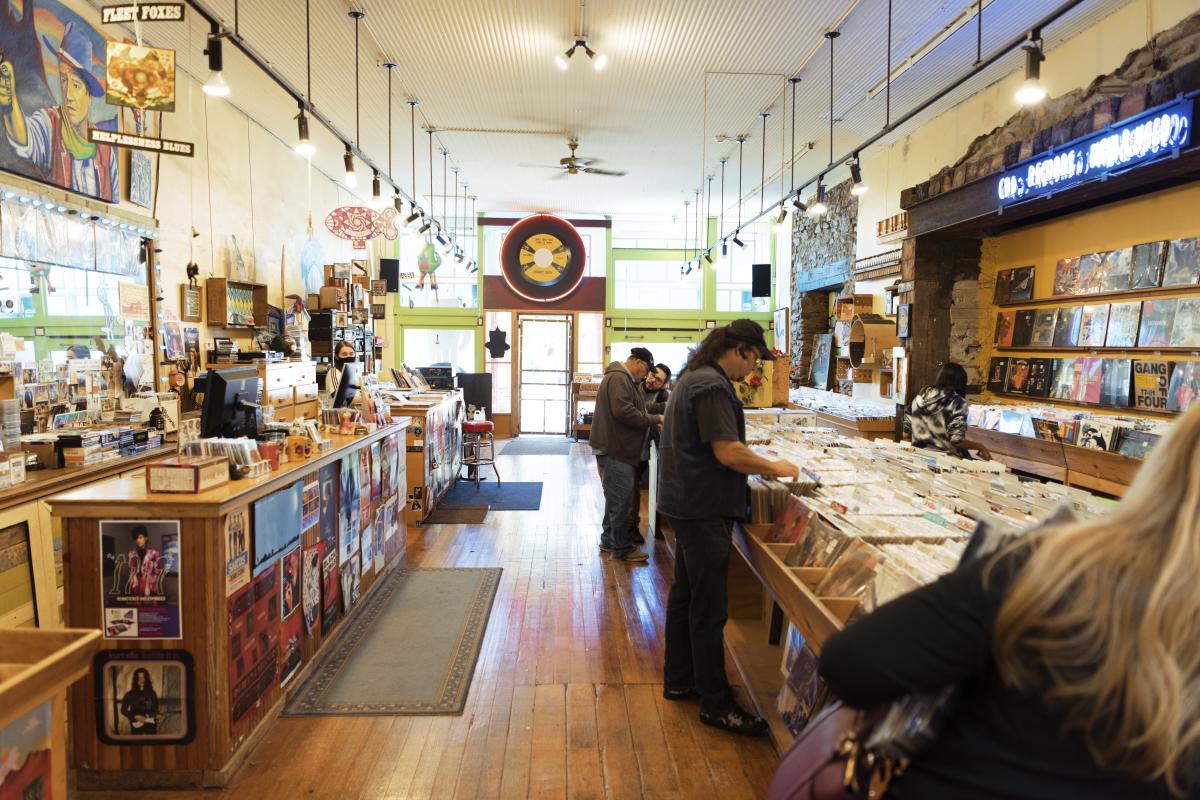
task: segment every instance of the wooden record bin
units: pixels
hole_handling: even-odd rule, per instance
[[[132,660],[159,657],[145,651],[170,651],[191,667],[191,739],[142,745],[122,736],[119,742],[103,742],[98,717],[99,681],[81,681],[70,689],[68,711],[73,769],[80,789],[161,789],[169,787],[224,787],[271,721],[303,683],[326,642],[320,618],[327,596],[323,592],[316,625],[306,634],[301,589],[297,589],[295,610],[285,623],[280,614],[281,560],[275,555],[261,575],[227,592],[227,566],[234,551],[226,534],[226,519],[244,511],[249,528],[244,540],[251,568],[254,562],[254,503],[320,474],[321,469],[394,436],[400,460],[394,500],[401,505],[407,493],[402,451],[407,419],[364,436],[330,435],[334,448],[304,460],[287,463],[265,477],[239,480],[196,494],[149,494],[140,479],[110,479],[51,497],[51,514],[62,521],[65,570],[65,616],[69,627],[100,628],[106,624],[101,521],[178,522],[177,563],[178,637],[152,639],[102,638],[96,668],[117,659]],[[385,541],[383,569],[362,575],[360,599],[347,614],[339,601],[338,620],[327,632],[332,637],[361,610],[370,591],[403,561],[406,532],[403,514],[397,513],[398,531]],[[281,647],[286,625],[300,621],[300,666],[281,688]],[[265,624],[242,616],[247,635],[239,652],[233,652],[234,610],[249,603],[264,611]],[[310,549],[319,542],[319,524],[303,533],[299,545]],[[234,676],[240,668],[241,707],[235,720]],[[260,676],[253,692],[246,692],[246,676]],[[389,499],[371,500],[371,518]],[[273,643],[254,652],[254,643],[264,641]],[[294,582],[302,584],[302,567]]]

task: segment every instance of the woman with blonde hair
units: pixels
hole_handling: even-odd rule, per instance
[[[967,566],[883,606],[826,642],[819,668],[830,688],[851,707],[870,708],[907,695],[960,685],[960,697],[936,739],[891,786],[887,798],[1012,798],[1148,800],[1152,798],[1195,797],[1200,784],[1200,477],[1200,405],[1182,417],[1152,451],[1123,500],[1103,517],[1038,528],[991,558]]]

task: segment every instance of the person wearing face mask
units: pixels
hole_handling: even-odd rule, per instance
[[[346,364],[355,363],[356,355],[353,345],[349,342],[343,341],[336,345],[334,363],[326,372],[325,389],[330,405],[334,402],[341,377],[342,371]]]
[[[645,541],[640,529],[640,487],[645,476],[648,472],[651,442],[658,443],[662,425],[653,424],[650,428],[635,475],[635,494],[630,506],[629,524],[630,538],[634,544],[642,545]],[[663,415],[671,392],[667,387],[671,376],[671,370],[666,364],[658,363],[646,376],[642,384],[647,413],[654,415]]]
[[[723,633],[728,614],[727,578],[733,521],[747,516],[747,475],[757,474],[773,478],[798,477],[798,467],[784,460],[771,460],[754,453],[746,444],[744,410],[732,383],[753,372],[760,360],[774,360],[760,325],[745,318],[713,330],[689,356],[686,372],[679,378],[668,402],[662,432],[657,507],[669,521],[676,538],[674,579],[668,598],[665,627],[664,699],[676,701],[700,698],[700,722],[734,733],[756,735],[767,731],[767,721],[738,706],[726,675]]]

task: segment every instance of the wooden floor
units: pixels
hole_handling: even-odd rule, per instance
[[[597,549],[602,492],[587,445],[578,444],[570,456],[500,456],[499,465],[504,480],[544,481],[541,511],[491,512],[483,525],[441,525],[410,531],[408,556],[411,567],[502,566],[504,571],[464,713],[460,716],[279,718],[225,791],[153,792],[154,799],[235,798],[589,798],[762,798],[778,757],[769,740],[736,737],[699,724],[697,702],[675,703],[662,700],[663,620],[673,561],[661,540],[650,545],[652,561],[642,567],[607,561]],[[139,793],[90,792],[77,794],[89,800],[148,797]],[[397,653],[397,669],[403,669],[403,653]]]

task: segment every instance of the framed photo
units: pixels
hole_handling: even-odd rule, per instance
[[[181,294],[180,306],[182,322],[202,322],[203,295],[201,287],[184,284],[180,288]]]
[[[184,650],[102,650],[95,655],[94,669],[97,735],[107,745],[171,745],[189,743],[195,736],[194,687],[194,669],[192,656]]]
[[[774,344],[775,349],[785,353],[790,353],[790,307],[783,307],[775,309],[773,313],[773,322]]]
[[[902,304],[898,306],[896,319],[897,329],[897,336],[902,339],[910,337],[911,315],[911,304]]]
[[[130,150],[128,160],[128,197],[131,202],[144,208],[150,208],[152,204],[153,166],[152,156],[143,151]]]

